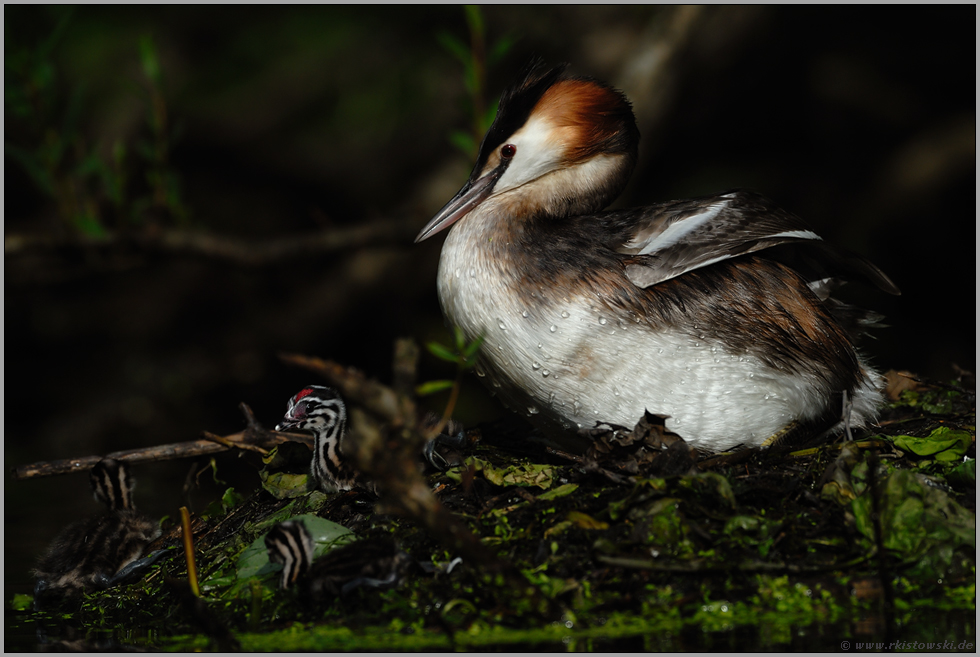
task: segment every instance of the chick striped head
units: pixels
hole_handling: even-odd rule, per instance
[[[132,493],[134,483],[128,468],[125,463],[106,458],[96,463],[90,471],[90,481],[95,499],[99,502],[104,504],[112,511],[120,511],[134,508]]]
[[[299,578],[309,571],[312,562],[314,549],[314,541],[303,523],[299,521],[287,521],[278,524],[271,529],[265,538],[265,544],[267,548],[270,561],[282,565],[280,584],[282,590],[296,584]]]
[[[286,414],[276,427],[276,431],[299,430],[312,433],[314,437],[314,452],[311,467],[311,475],[319,488],[348,490],[354,485],[354,472],[342,453],[341,446],[346,432],[347,416],[346,406],[338,393],[332,388],[312,384],[302,389],[289,400]]]

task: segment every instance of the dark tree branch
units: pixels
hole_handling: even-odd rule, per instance
[[[5,256],[9,257],[66,250],[88,251],[93,250],[129,251],[134,249],[178,255],[195,255],[225,261],[244,266],[261,266],[292,259],[382,244],[409,243],[419,228],[419,221],[415,218],[388,220],[294,237],[287,237],[259,242],[251,242],[233,237],[181,230],[149,230],[142,233],[114,233],[98,238],[74,234],[52,235],[10,235],[5,237]]]
[[[223,452],[233,448],[254,451],[264,451],[286,441],[302,442],[312,448],[312,437],[305,435],[273,432],[254,426],[250,419],[250,425],[245,431],[225,436],[217,436],[208,432],[203,432],[207,439],[161,445],[113,452],[108,454],[41,462],[11,468],[10,472],[13,479],[18,480],[71,473],[90,470],[101,458],[110,458],[130,464],[187,458]],[[250,409],[245,417],[250,415]]]

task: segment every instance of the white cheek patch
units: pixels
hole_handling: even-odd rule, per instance
[[[560,137],[560,131],[543,117],[533,117],[505,143],[516,146],[516,153],[510,165],[495,186],[495,193],[506,191],[522,185],[558,168],[563,159],[565,149],[565,145]]]

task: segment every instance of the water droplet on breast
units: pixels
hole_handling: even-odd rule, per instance
[[[473,278],[477,277],[476,276],[476,272],[475,268],[470,268],[468,272],[470,277]]]
[[[543,369],[542,372],[541,372],[544,377],[548,377],[550,373],[551,372],[547,369]]]
[[[567,318],[569,317],[569,313],[566,311],[562,311],[561,313],[561,317],[563,318]]]
[[[522,317],[526,318],[529,317],[529,314],[527,310],[523,310],[525,311],[522,311]]]
[[[599,321],[598,319],[600,325],[604,325],[608,323],[607,322],[606,318],[602,317],[599,317]]]
[[[541,364],[539,362],[535,361],[533,361],[532,364],[532,368],[535,370],[537,370],[541,368]]]
[[[502,319],[498,319],[498,325],[502,330],[506,330],[506,326],[504,321]]]
[[[454,274],[456,278],[460,278],[461,276],[461,270],[457,268],[456,270],[455,268]]]
[[[552,391],[549,395],[549,399],[548,400],[549,404],[553,404],[554,400],[555,400],[556,394],[553,392]]]
[[[550,332],[554,333],[555,332],[557,331],[557,326],[555,325],[551,325],[549,328]]]
[[[663,348],[659,348],[658,351],[659,354],[663,354],[664,353],[664,349]]]
[[[537,414],[539,413],[539,409],[538,408],[533,406],[529,406],[527,409],[528,414],[531,415]]]

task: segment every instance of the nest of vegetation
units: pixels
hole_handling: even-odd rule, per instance
[[[191,595],[179,526],[169,529],[150,550],[173,545],[173,553],[140,582],[88,595],[79,611],[68,615],[29,612],[29,600],[13,601],[15,622],[35,625],[46,647],[284,650],[579,649],[713,650],[722,649],[836,649],[841,639],[936,641],[937,630],[949,639],[974,641],[975,593],[975,398],[969,375],[948,384],[923,383],[906,374],[890,373],[889,404],[877,428],[808,449],[741,450],[721,455],[700,455],[649,415],[635,428],[598,427],[586,455],[566,454],[529,440],[526,428],[504,422],[470,429],[459,465],[424,477],[415,465],[419,437],[409,396],[411,376],[389,388],[333,363],[306,359],[303,363],[342,391],[353,410],[354,430],[367,437],[357,462],[378,482],[378,494],[364,490],[330,494],[306,490],[309,448],[286,442],[269,455],[241,460],[259,467],[264,486],[246,497],[232,489],[192,522],[200,596]],[[263,537],[274,524],[296,516],[307,522],[322,554],[349,541],[388,537],[420,567],[405,572],[393,587],[358,586],[331,601],[309,604],[290,591],[279,591],[275,569],[264,552]]]

